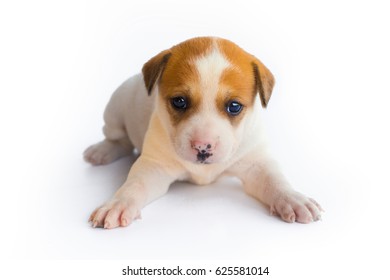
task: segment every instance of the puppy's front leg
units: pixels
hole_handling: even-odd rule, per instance
[[[248,156],[239,162],[232,168],[233,174],[241,179],[243,183],[245,191],[252,196],[269,206],[271,214],[277,214],[286,222],[293,222],[308,223],[320,219],[322,208],[315,200],[297,192],[292,188],[278,168],[275,162],[269,157],[264,154],[259,153]]]
[[[167,192],[170,185],[178,176],[172,167],[162,165],[154,160],[146,158],[141,155],[131,168],[129,175],[126,181],[115,194],[113,198],[102,206],[96,209],[91,215],[89,220],[93,227],[102,227],[109,229],[121,226],[127,226],[134,220],[140,216],[140,211],[145,205],[163,195]]]

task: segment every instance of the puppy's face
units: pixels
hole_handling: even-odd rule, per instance
[[[184,42],[170,49],[159,54],[144,65],[143,71],[145,83],[150,95],[155,84],[158,83],[158,95],[157,112],[165,125],[176,152],[181,158],[194,163],[207,164],[225,162],[231,158],[239,147],[248,125],[251,120],[250,116],[253,110],[258,91],[264,108],[270,97],[274,81],[272,75],[266,67],[258,60],[227,40],[212,38],[196,38]]]

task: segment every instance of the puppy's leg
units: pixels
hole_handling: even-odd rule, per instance
[[[104,118],[105,124],[103,128],[103,132],[105,136],[104,140],[87,148],[84,153],[84,159],[88,162],[94,165],[101,165],[108,164],[123,156],[130,155],[134,148],[128,137],[123,120],[122,111],[123,111],[121,106],[123,102],[123,98],[121,88],[114,93],[104,112]]]
[[[178,175],[173,168],[161,164],[159,161],[148,159],[141,155],[134,164],[131,169],[128,177],[126,181],[119,190],[115,193],[114,197],[102,206],[96,209],[91,215],[89,220],[93,227],[102,227],[109,229],[121,226],[127,226],[135,219],[140,216],[140,211],[145,205],[163,195],[167,192],[170,185],[177,177]]]
[[[133,147],[129,141],[125,138],[118,140],[110,140],[107,137],[106,139],[98,143],[91,146],[85,150],[84,155],[84,159],[88,162],[94,165],[101,165],[108,164],[126,155],[130,155],[133,150]]]
[[[285,222],[294,222],[307,223],[319,220],[321,216],[322,207],[313,199],[294,191],[283,175],[278,169],[276,163],[271,159],[264,155],[254,155],[252,154],[231,168],[232,173],[241,179],[243,183],[245,191],[252,196],[269,206],[271,214],[279,215]]]

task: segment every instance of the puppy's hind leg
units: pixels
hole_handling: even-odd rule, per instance
[[[126,138],[120,140],[114,141],[110,140],[106,138],[102,141],[91,146],[85,150],[84,155],[85,160],[93,165],[103,165],[108,164],[124,156],[132,154],[133,148],[131,144]]]
[[[130,141],[127,134],[123,124],[119,121],[120,119],[109,111],[110,107],[110,103],[107,107],[105,114],[105,126],[103,127],[103,131],[106,138],[102,141],[91,146],[85,150],[84,155],[85,160],[93,165],[103,165],[108,164],[124,156],[131,155],[134,149],[134,147]]]

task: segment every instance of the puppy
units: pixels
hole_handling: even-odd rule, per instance
[[[103,227],[107,229],[128,225],[139,216],[142,208],[149,203],[165,194],[172,183],[177,180],[183,180],[202,185],[209,184],[222,176],[236,176],[241,180],[245,191],[269,207],[271,213],[279,216],[286,222],[308,223],[319,219],[322,209],[317,202],[293,190],[266,151],[261,124],[260,111],[267,106],[274,86],[274,78],[270,71],[255,57],[249,54],[233,43],[225,39],[210,37],[189,39],[158,54],[152,58],[143,66],[142,73],[129,78],[113,94],[104,113],[104,140],[88,148],[84,154],[85,160],[95,165],[107,164],[119,158],[131,154],[135,148],[142,153],[133,165],[126,181],[110,200],[91,214],[90,221],[93,227]]]

